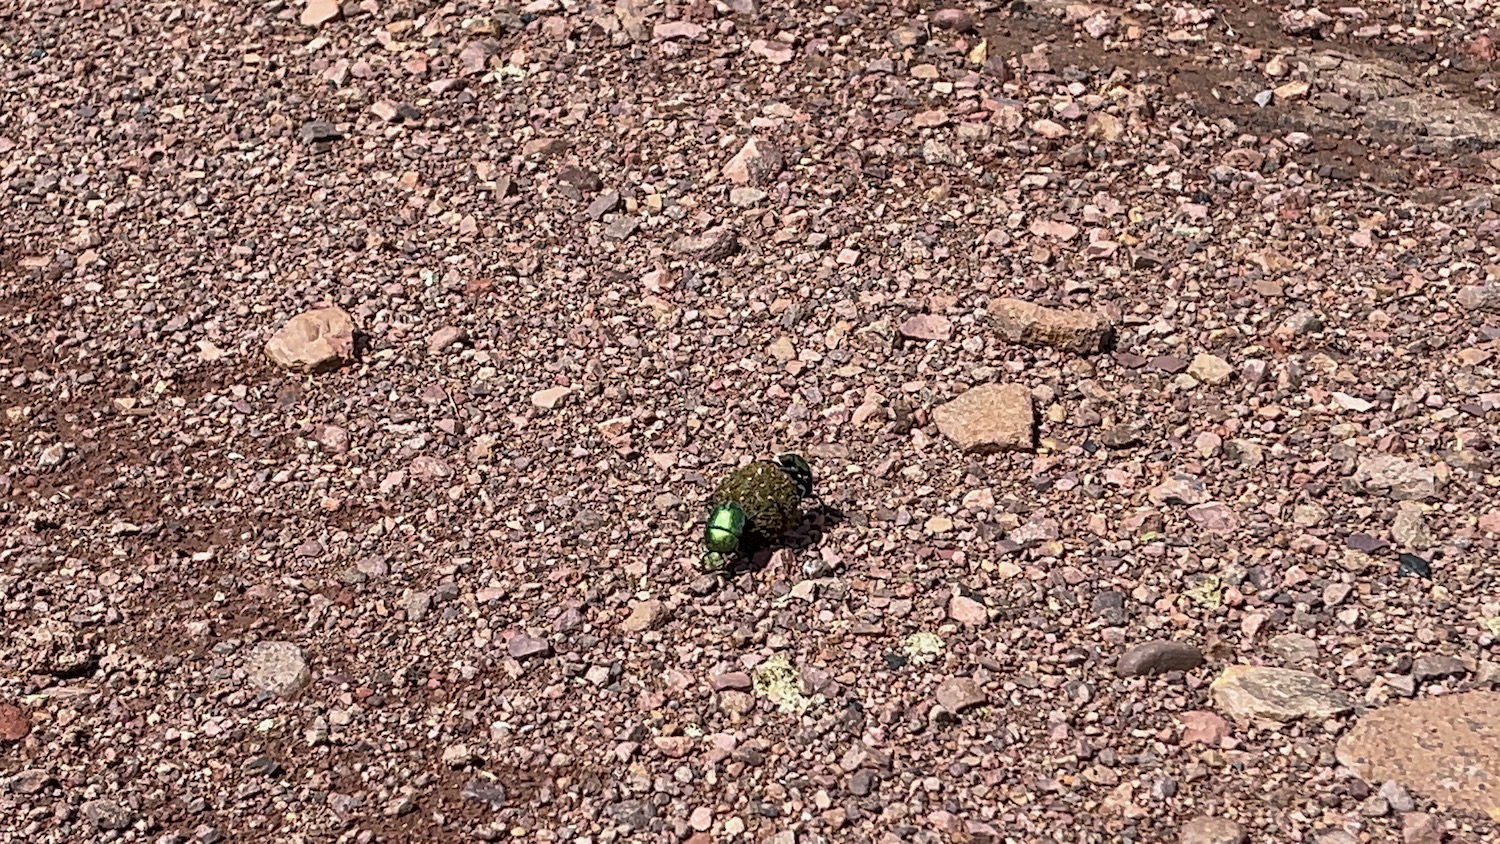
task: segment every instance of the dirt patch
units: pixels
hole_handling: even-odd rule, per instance
[[[1093,13],[1112,15],[1119,31],[1173,29],[1159,19],[1143,20],[1111,7],[1048,1],[1039,3],[1018,2],[983,20],[983,32],[993,54],[1007,55],[1024,68],[1020,57],[1044,44],[1051,72],[1069,76],[1069,69],[1088,69],[1105,78],[1121,68],[1147,84],[1156,84],[1193,116],[1206,121],[1231,120],[1238,132],[1258,135],[1264,142],[1301,132],[1310,138],[1294,157],[1298,163],[1333,181],[1359,180],[1389,190],[1420,187],[1430,201],[1439,201],[1486,187],[1497,173],[1487,162],[1500,151],[1500,121],[1493,120],[1498,97],[1492,79],[1497,63],[1455,43],[1413,44],[1345,34],[1312,38],[1287,36],[1281,29],[1278,11],[1251,1],[1215,4],[1210,22],[1180,25],[1168,38],[1142,42],[1137,49],[1121,49],[1118,42],[1090,37],[1079,24]],[[1276,78],[1265,71],[1274,58],[1285,68]],[[1160,13],[1170,19],[1172,8]]]

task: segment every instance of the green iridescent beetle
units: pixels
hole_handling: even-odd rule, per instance
[[[814,478],[808,462],[799,454],[778,454],[773,461],[759,460],[735,469],[720,482],[710,499],[711,510],[705,524],[704,542],[706,549],[698,567],[705,572],[723,572],[747,546],[776,540],[797,526],[801,518],[800,501],[813,494]]]

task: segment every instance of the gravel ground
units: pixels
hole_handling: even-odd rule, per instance
[[[1322,10],[1247,2],[1153,6],[693,3],[282,3],[9,0],[0,10],[0,503],[0,825],[12,841],[1171,841],[1425,841],[1414,816],[1430,812],[1451,842],[1490,840],[1492,821],[1351,778],[1333,745],[1366,708],[1494,683],[1497,531],[1489,441],[1499,416],[1500,264],[1492,189],[1500,168],[1492,4],[1404,2]],[[810,457],[824,505],[757,569],[726,582],[694,571],[706,495],[729,467],[787,448]],[[1232,662],[1314,672],[1354,702],[1353,711],[1278,724],[1242,722],[1214,703],[1208,684]],[[937,428],[932,409],[992,381],[1026,386],[1039,416],[1032,451],[964,452]],[[1099,315],[1116,325],[1115,348],[1096,354],[1008,342],[985,309],[1000,296]],[[332,371],[299,375],[267,360],[265,344],[293,315],[325,304],[353,317],[357,358]],[[1185,645],[1130,657],[1158,672],[1116,671],[1126,650],[1158,639]],[[1431,564],[1431,579],[1399,575],[1398,552]]]

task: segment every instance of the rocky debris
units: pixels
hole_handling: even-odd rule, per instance
[[[1243,722],[1265,721],[1287,723],[1301,719],[1324,719],[1350,712],[1354,702],[1322,678],[1312,673],[1292,669],[1246,665],[1231,665],[1209,687],[1216,708]]]
[[[1246,831],[1239,823],[1225,818],[1208,816],[1198,816],[1183,824],[1179,831],[1179,844],[1243,844],[1248,840]]]
[[[1032,450],[1035,442],[1035,414],[1030,391],[1023,386],[1014,384],[985,384],[969,389],[951,401],[932,409],[932,418],[941,432],[965,452],[983,453]]]
[[[1156,640],[1134,645],[1124,653],[1116,663],[1115,673],[1122,678],[1158,674],[1174,671],[1189,671],[1203,664],[1204,656],[1197,647],[1189,643],[1164,640]]]
[[[1353,718],[1242,724],[1207,689],[1229,660],[1310,671],[1367,708],[1497,687],[1500,614],[1489,564],[1500,529],[1493,489],[1500,328],[1493,4],[1097,4],[1055,0],[963,6],[715,0],[435,4],[340,0],[335,18],[304,27],[309,0],[241,7],[184,3],[125,19],[105,0],[77,0],[6,17],[1,107],[0,236],[0,655],[4,693],[32,722],[0,780],[0,798],[26,840],[233,841],[273,825],[280,840],[791,841],[1170,841],[1197,814],[1236,821],[1252,841],[1500,840],[1500,825],[1477,811],[1442,811],[1399,779],[1361,781],[1329,756]],[[806,451],[820,480],[802,530],[734,578],[690,574],[717,465],[786,450]],[[1016,384],[1036,408],[1034,453],[964,453],[940,431],[931,409],[980,384]],[[286,372],[261,352],[286,319],[321,302],[343,307],[357,326],[357,358],[329,377]],[[1006,297],[1111,326],[1121,349],[1065,325],[1062,348],[1008,340],[986,306]],[[302,646],[315,678],[286,698],[248,683],[249,653],[267,638]],[[1116,677],[1119,656],[1155,638],[1198,644],[1209,663],[1185,672]],[[716,227],[735,231],[735,251],[710,261],[672,244]],[[945,680],[968,676],[989,700],[958,715],[934,699]],[[1411,463],[1401,501],[1359,464],[1377,454]],[[130,828],[100,832],[79,809],[102,798],[133,812]],[[1317,7],[1334,19],[1313,35],[1285,36],[1276,17]],[[621,631],[640,601],[672,608],[653,630]],[[518,631],[548,642],[548,658],[511,656]],[[561,386],[550,410],[531,397]]]
[[[722,170],[723,175],[736,185],[762,187],[772,183],[781,172],[784,165],[781,151],[776,144],[764,138],[751,137],[741,148],[724,166]]]
[[[1008,341],[1035,347],[1050,347],[1061,351],[1084,355],[1094,355],[1107,350],[1113,342],[1114,334],[1113,326],[1096,313],[1078,310],[1059,310],[1012,298],[998,298],[988,303],[986,310],[993,317],[1000,332]]]
[[[354,361],[355,343],[354,323],[350,315],[339,307],[325,307],[303,312],[295,316],[274,333],[265,346],[265,352],[268,358],[283,369],[301,373],[322,373],[331,371]]]
[[[959,677],[946,680],[940,684],[935,694],[935,701],[948,712],[959,714],[987,703],[987,696],[976,681],[967,677]]]
[[[660,600],[651,599],[634,604],[627,618],[620,623],[620,630],[625,633],[638,633],[657,628],[665,621],[668,614],[668,607]]]
[[[734,254],[739,248],[739,241],[733,230],[724,226],[709,229],[699,235],[686,235],[675,240],[671,246],[672,251],[681,257],[705,261],[717,261]]]
[[[1292,9],[1285,12],[1279,17],[1279,22],[1282,32],[1288,35],[1317,37],[1325,25],[1333,22],[1333,18],[1316,8],[1310,9]]]
[[[311,680],[311,672],[304,653],[300,647],[284,641],[266,641],[253,646],[245,664],[249,683],[255,688],[268,693],[283,696],[292,695],[304,687]]]
[[[1393,780],[1447,810],[1473,811],[1500,818],[1500,798],[1492,785],[1500,778],[1500,693],[1482,690],[1400,702],[1376,709],[1360,717],[1338,742],[1335,751],[1338,761],[1368,783]]]

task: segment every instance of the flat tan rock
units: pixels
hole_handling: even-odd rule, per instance
[[[1247,665],[1231,665],[1209,687],[1215,707],[1242,722],[1266,721],[1278,723],[1287,723],[1301,719],[1324,719],[1348,712],[1353,708],[1353,701],[1322,678],[1312,673],[1290,669]]]
[[[1490,818],[1500,822],[1500,692],[1484,690],[1417,699],[1380,708],[1361,717],[1336,745],[1336,758],[1364,780],[1374,783],[1392,780],[1435,801],[1441,809],[1485,812]]]
[[[987,453],[999,451],[1030,451],[1034,446],[1034,410],[1030,391],[1022,385],[985,384],[972,388],[953,400],[934,408],[931,415],[939,430],[966,452]]]
[[[341,308],[331,307],[306,311],[292,318],[270,338],[265,348],[266,355],[280,367],[294,372],[317,373],[331,371],[353,361],[354,347],[354,326],[351,316]]]
[[[986,309],[994,319],[1002,335],[1011,342],[1034,347],[1045,347],[1078,354],[1096,354],[1104,351],[1113,337],[1113,327],[1098,314],[1089,311],[1053,309],[1022,300],[1011,298],[999,298],[990,302]]]
[[[338,0],[308,0],[306,5],[300,17],[301,24],[305,26],[316,27],[336,19],[341,15],[341,8]]]

